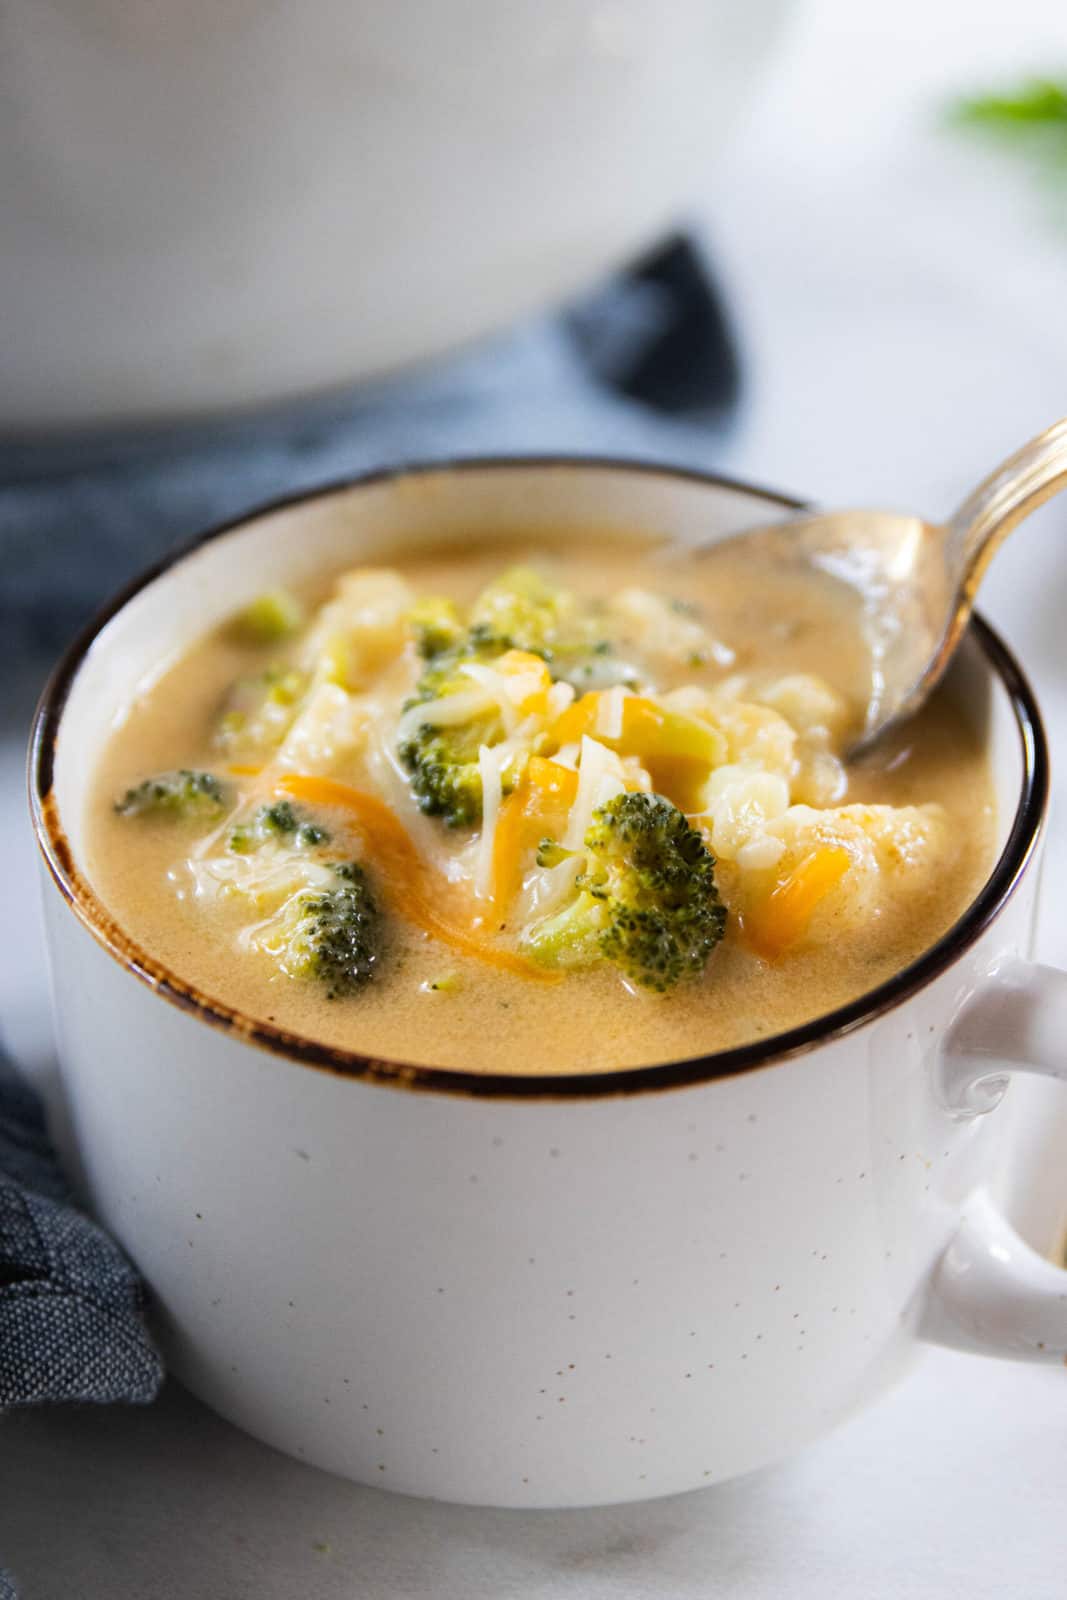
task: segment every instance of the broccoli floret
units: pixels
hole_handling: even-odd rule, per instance
[[[416,706],[474,689],[474,680],[462,670],[468,663],[492,664],[510,651],[522,651],[546,663],[551,680],[569,682],[587,671],[592,656],[608,682],[631,681],[632,669],[605,657],[611,643],[604,639],[596,611],[569,591],[554,588],[531,569],[515,566],[483,589],[470,610],[468,632],[457,637],[458,620],[448,601],[427,600],[422,648],[428,659],[412,699],[407,703],[397,752],[411,775],[411,789],[421,809],[455,827],[476,825],[482,817],[482,789],[478,761],[480,746],[493,746],[506,736],[499,713],[478,708],[469,718],[454,721],[430,716],[421,724],[411,713]],[[507,794],[518,773],[503,773],[503,790]],[[411,615],[417,626],[421,613],[418,607]]]
[[[400,757],[411,774],[411,788],[421,811],[427,815],[440,817],[450,828],[476,826],[482,816],[482,790],[478,759],[479,745],[494,742],[480,735],[478,729],[486,725],[481,721],[457,728],[440,728],[424,725],[398,748]]]
[[[419,678],[409,705],[437,698],[443,695],[472,688],[471,680],[461,670],[466,663],[494,664],[509,647],[495,640],[466,634],[457,643],[436,653],[427,662]]]
[[[258,809],[251,821],[238,825],[231,834],[228,843],[231,850],[241,855],[255,849],[267,839],[285,839],[301,848],[313,847],[329,842],[330,833],[318,824],[304,818],[304,814],[289,801],[283,800]]]
[[[428,597],[419,601],[409,613],[408,620],[413,630],[420,655],[426,659],[430,659],[458,645],[463,638],[464,630],[455,606],[449,599],[442,597]]]
[[[304,618],[303,608],[295,597],[283,588],[263,594],[249,604],[232,622],[231,631],[236,641],[250,646],[259,647],[278,642],[294,633],[302,625]]]
[[[504,726],[497,710],[490,710],[453,724],[417,723],[413,717],[405,716],[406,731],[398,746],[399,757],[411,775],[411,790],[424,814],[441,817],[451,827],[475,826],[482,816],[482,790],[478,759],[480,746],[497,744],[504,736]],[[468,661],[490,661],[501,652],[492,645],[464,644],[434,656],[417,683],[415,694],[405,707],[405,715],[419,705],[474,689],[473,681],[462,673],[461,666]]]
[[[573,901],[533,929],[527,940],[531,955],[547,964],[578,966],[603,958],[615,963],[634,983],[663,992],[685,978],[699,975],[725,930],[726,912],[714,882],[714,858],[681,812],[663,796],[627,791],[596,810],[585,837],[586,863],[576,880]]]
[[[570,624],[575,610],[575,595],[551,586],[533,569],[514,566],[484,589],[473,604],[470,615],[471,640],[478,646],[493,646],[500,651],[513,648],[531,652],[551,661],[555,647]]]
[[[202,819],[216,816],[224,810],[228,802],[228,787],[210,772],[179,769],[158,774],[129,789],[121,800],[115,803],[115,811],[126,816],[156,814],[181,819]]]
[[[618,659],[614,640],[604,634],[605,619],[595,603],[581,600],[571,591],[554,588],[531,569],[516,566],[484,589],[472,607],[470,637],[475,645],[500,651],[515,647],[541,656],[550,666],[552,677],[582,690],[621,684],[632,687],[640,681],[640,671],[630,662]]]
[[[363,869],[352,862],[331,863],[335,884],[325,889],[309,889],[292,896],[257,940],[259,947],[271,954],[288,977],[311,979],[323,984],[327,999],[339,999],[355,993],[376,974],[384,949],[384,928],[379,909]]]

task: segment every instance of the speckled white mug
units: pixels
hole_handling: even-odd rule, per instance
[[[696,542],[788,510],[781,498],[692,475],[619,463],[470,463],[371,478],[267,511],[212,536],[140,581],[65,658],[36,719],[31,784],[53,964],[67,1144],[93,1205],[148,1279],[171,1369],[217,1411],[280,1449],[363,1482],[442,1499],[505,1506],[572,1506],[664,1495],[743,1473],[795,1450],[871,1401],[906,1368],[924,1338],[997,1354],[1062,1363],[1067,1355],[1067,1276],[1024,1246],[989,1198],[1003,1152],[1001,1097],[1012,1072],[1065,1075],[1067,976],[1026,965],[1048,765],[1038,711],[1019,669],[986,625],[975,623],[953,677],[962,704],[987,730],[1002,815],[998,862],[974,904],[934,949],[865,998],[785,1035],[714,1056],[604,1076],[478,1076],[344,1056],[243,1018],[161,968],[109,919],[80,867],[86,776],[108,727],[143,677],[267,583],[299,580],[325,565],[381,558],[413,532],[447,542],[554,524],[590,541],[616,528],[666,530]]]

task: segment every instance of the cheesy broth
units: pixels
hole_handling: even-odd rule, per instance
[[[91,790],[87,858],[90,879],[111,913],[144,950],[203,992],[254,1017],[362,1055],[465,1070],[557,1073],[612,1069],[694,1056],[775,1034],[861,996],[921,954],[959,917],[991,869],[994,820],[990,779],[978,737],[945,693],[863,762],[846,768],[840,757],[855,721],[865,662],[846,609],[819,584],[750,585],[737,564],[620,539],[583,550],[546,539],[536,545],[500,542],[448,556],[411,550],[389,569],[416,596],[446,596],[464,611],[503,572],[520,565],[609,614],[610,652],[597,641],[552,705],[559,729],[580,728],[579,703],[593,707],[583,726],[621,750],[626,787],[652,785],[638,755],[626,756],[623,730],[629,697],[678,706],[718,731],[721,755],[709,768],[661,761],[656,774],[685,775],[675,799],[717,858],[715,877],[726,908],[725,933],[700,972],[657,994],[608,960],[524,970],[535,855],[520,860],[511,902],[487,903],[478,826],[451,828],[438,816],[423,814],[397,747],[396,726],[425,669],[409,620],[344,614],[327,647],[350,652],[327,701],[343,734],[285,729],[281,744],[243,749],[232,688],[303,660],[306,682],[325,675],[305,653],[334,580],[300,599],[308,623],[286,640],[258,646],[231,626],[208,635],[136,696],[101,757]],[[270,900],[232,891],[233,827],[280,793],[274,780],[313,775],[375,797],[406,835],[443,914],[474,931],[469,947],[441,939],[392,876],[394,859],[344,807],[319,798],[301,810],[329,840],[302,857],[360,862],[382,916],[384,943],[371,980],[331,1000],[320,983],[281,970],[256,931],[274,914]],[[124,795],[155,773],[176,769],[214,773],[225,788],[225,805],[207,820],[116,810]],[[567,767],[572,795],[590,745],[539,734],[541,757]],[[480,958],[478,941],[514,960],[513,968]],[[499,806],[506,806],[520,761],[502,778]],[[625,684],[610,683],[617,656]]]

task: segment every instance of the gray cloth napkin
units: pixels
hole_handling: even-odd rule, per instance
[[[46,1402],[149,1402],[155,1398],[163,1378],[162,1364],[142,1321],[143,1291],[136,1274],[115,1243],[75,1205],[48,1139],[39,1102],[0,1056],[0,1409]],[[17,1600],[14,1578],[0,1568],[0,1600]]]
[[[38,1100],[0,1057],[0,1408],[64,1401],[146,1403],[157,1396],[163,1369],[142,1322],[143,1293],[136,1274],[112,1240],[75,1205],[48,1139]]]
[[[560,316],[539,319],[441,365],[334,400],[226,426],[145,437],[97,438],[58,447],[27,443],[0,448],[0,632],[14,661],[45,664],[108,593],[180,539],[282,494],[405,460],[494,453],[596,453],[652,457],[688,466],[710,465],[736,396],[738,368],[723,314],[693,245],[679,237]],[[0,1408],[61,1401],[151,1401],[162,1380],[162,1366],[142,1324],[142,1287],[115,1244],[75,1206],[56,1165],[36,1100],[0,1061]],[[0,1600],[14,1596],[13,1581],[0,1570]]]
[[[738,392],[737,362],[725,318],[693,245],[680,237],[559,316],[540,318],[431,367],[327,401],[205,429],[85,439],[58,445],[0,442],[0,633],[9,652],[57,651],[108,594],[176,542],[266,501],[371,469],[412,460],[483,454],[580,453],[634,455],[695,467],[711,465]]]

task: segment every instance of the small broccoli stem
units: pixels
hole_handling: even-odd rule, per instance
[[[544,868],[551,868],[574,856],[575,852],[566,848],[554,838],[546,837],[540,841],[536,854],[536,861],[538,866]]]
[[[156,775],[127,790],[124,796],[115,803],[114,811],[123,816],[157,816],[180,820],[202,820],[221,814],[229,802],[230,787],[212,773],[187,769],[178,769]]]
[[[526,946],[533,958],[546,965],[575,968],[594,964],[601,952],[601,942],[607,919],[605,904],[584,889],[563,909],[539,923],[527,937]]]

